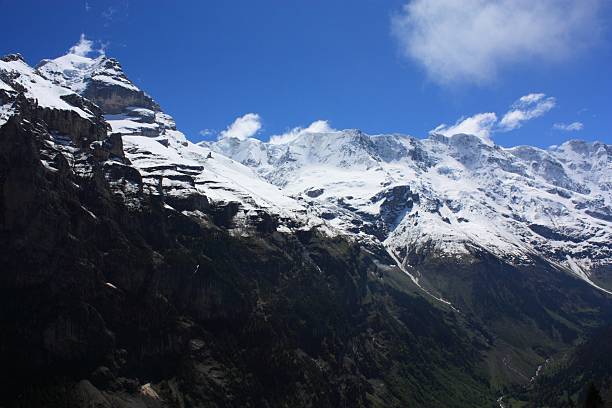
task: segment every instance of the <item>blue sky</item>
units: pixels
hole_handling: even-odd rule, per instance
[[[159,102],[191,140],[214,139],[239,117],[247,114],[247,134],[264,139],[322,119],[335,129],[358,128],[370,134],[397,132],[423,137],[436,127],[443,132],[469,129],[506,146],[525,144],[548,146],[572,138],[612,142],[612,9],[610,0],[540,0],[535,6],[525,0],[257,0],[172,2],[149,0],[93,1],[0,1],[3,19],[0,53],[21,52],[30,64],[64,54],[84,34],[98,47],[104,44],[107,55],[118,58],[130,78]],[[207,136],[199,135],[204,128],[211,131]]]

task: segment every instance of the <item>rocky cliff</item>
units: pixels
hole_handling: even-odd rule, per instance
[[[0,364],[12,368],[0,386],[0,405],[13,407],[46,406],[148,407],[231,406],[491,406],[500,395],[520,390],[547,359],[569,352],[595,329],[612,323],[612,299],[604,288],[608,269],[606,170],[609,163],[600,146],[557,147],[565,154],[525,149],[509,152],[482,145],[467,135],[421,141],[404,137],[372,137],[352,130],[328,135],[324,150],[317,142],[322,135],[307,135],[279,148],[253,140],[227,140],[214,145],[194,145],[177,129],[172,118],[127,78],[117,61],[103,57],[95,59],[69,55],[31,67],[14,54],[0,61],[0,312]],[[518,209],[500,207],[509,197],[501,186],[496,197],[465,180],[509,173],[523,181],[539,174],[530,187],[547,191],[516,202],[517,208],[539,209],[517,221]],[[590,269],[585,277],[562,262],[567,252],[598,267],[600,275]],[[504,226],[525,234],[511,237],[483,222],[489,215],[506,219]],[[567,228],[532,221],[554,209]],[[595,236],[581,239],[573,222],[587,221]],[[550,197],[572,201],[572,212],[564,213]],[[482,236],[465,234],[464,225],[482,225]],[[449,180],[463,183],[464,190],[438,188]],[[569,241],[556,259],[548,249]],[[575,167],[577,176],[567,177],[566,166]]]

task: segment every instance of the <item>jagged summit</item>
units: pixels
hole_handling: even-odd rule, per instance
[[[130,83],[117,60],[102,55],[95,58],[91,58],[75,54],[67,54],[58,58],[42,60],[35,68],[45,74],[48,78],[61,85],[71,89],[77,92],[83,92],[91,82],[104,82],[109,85],[121,86],[133,90],[138,90],[135,86]]]
[[[44,75],[55,83],[68,88],[95,102],[108,114],[119,114],[128,106],[137,106],[154,110],[160,110],[159,105],[149,96],[143,92],[128,79],[118,61],[113,58],[109,58],[104,55],[92,58],[74,54],[68,54],[52,60],[43,60],[37,65],[37,69]]]
[[[44,60],[38,66],[38,70],[57,85],[67,87],[96,103],[103,110],[105,119],[111,127],[111,132],[122,136],[126,155],[142,174],[146,187],[155,194],[164,193],[177,207],[183,207],[185,202],[194,202],[201,194],[212,203],[232,203],[241,207],[243,211],[236,215],[236,224],[241,225],[251,219],[258,218],[263,210],[285,219],[305,225],[323,222],[315,215],[306,218],[307,209],[256,174],[249,168],[219,153],[212,157],[209,146],[192,144],[177,128],[173,118],[164,112],[152,98],[132,83],[116,60],[105,56],[90,58],[72,54],[68,54],[53,60]]]
[[[25,97],[33,100],[39,107],[61,110],[72,111],[84,118],[89,118],[93,116],[91,110],[83,106],[79,106],[75,99],[76,93],[64,87],[58,86],[27,64],[19,54],[11,54],[0,59],[0,88],[4,91],[5,95],[4,99],[8,99],[8,94],[13,94],[22,93]]]
[[[16,61],[20,60],[25,62],[24,58],[23,58],[22,54],[18,53],[14,53],[12,54],[8,54],[1,57],[0,60],[7,62]]]

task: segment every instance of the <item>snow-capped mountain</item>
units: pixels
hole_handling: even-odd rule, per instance
[[[33,371],[55,379],[65,375],[56,367],[65,367],[79,407],[96,400],[104,406],[175,406],[174,402],[208,403],[212,398],[222,406],[270,405],[294,394],[304,398],[303,406],[369,406],[364,401],[379,400],[382,406],[470,406],[488,406],[502,386],[524,383],[552,356],[568,349],[591,329],[611,322],[612,202],[611,146],[574,140],[545,150],[527,146],[503,148],[470,135],[432,135],[425,140],[403,135],[367,135],[357,130],[302,132],[268,141],[228,138],[209,143],[192,144],[154,100],[130,81],[117,61],[106,57],[90,58],[71,54],[30,67],[18,54],[0,58],[0,276],[4,295],[0,298],[1,347],[0,360],[17,371],[2,391],[25,383],[30,390]],[[286,377],[291,388],[278,389],[269,381]],[[150,405],[139,404],[152,395],[158,395]]]
[[[86,119],[93,117],[92,112],[85,107],[78,106],[79,104],[75,102],[75,98],[79,99],[76,93],[63,87],[59,87],[27,64],[20,55],[14,54],[3,57],[0,61],[0,91],[2,91],[4,96],[0,116],[1,124],[5,123],[14,110],[11,101],[12,97],[22,92],[26,98],[34,100],[39,107],[53,109],[57,111],[64,111],[73,112],[79,116]]]
[[[129,80],[116,60],[103,56],[92,58],[69,54],[59,58],[41,62],[37,69],[44,77],[93,101],[102,108],[113,133],[121,134],[127,158],[141,171],[152,190],[163,188],[166,194],[181,197],[203,194],[211,201],[235,202],[247,213],[260,214],[260,209],[308,225],[324,225],[330,230],[387,247],[408,266],[417,264],[419,257],[432,250],[443,256],[464,256],[474,249],[485,250],[515,263],[529,263],[534,256],[540,256],[598,287],[597,271],[609,270],[612,257],[612,167],[611,148],[605,144],[574,141],[546,149],[523,146],[508,149],[482,142],[478,137],[460,134],[449,137],[434,134],[424,140],[402,135],[367,135],[357,130],[312,133],[304,132],[282,143],[265,143],[255,139],[242,140],[226,138],[214,143],[193,144],[177,129],[173,119],[162,111],[157,103]]]
[[[111,127],[111,132],[122,136],[126,157],[138,168],[151,191],[174,199],[173,203],[178,207],[182,207],[181,201],[188,201],[190,206],[205,196],[206,203],[233,203],[241,208],[234,216],[233,224],[244,225],[251,219],[259,219],[265,212],[286,220],[285,224],[298,225],[321,224],[322,220],[314,214],[307,216],[308,209],[299,202],[283,193],[281,189],[267,182],[247,166],[217,153],[213,155],[210,149],[190,142],[177,128],[173,118],[162,111],[158,104],[129,80],[116,60],[102,56],[90,58],[72,54],[68,54],[56,59],[42,61],[37,69],[56,84],[70,89],[95,102],[105,113],[104,117]]]
[[[175,199],[175,206],[182,207],[181,201],[208,203],[235,203],[235,225],[247,225],[249,219],[260,219],[264,213],[286,220],[285,225],[317,226],[332,234],[341,234],[376,245],[384,245],[408,267],[417,265],[420,258],[432,252],[440,256],[463,257],[476,250],[488,251],[503,259],[519,264],[532,262],[534,257],[541,257],[604,291],[597,275],[610,270],[612,263],[612,148],[606,144],[573,141],[546,149],[524,146],[505,148],[484,142],[476,136],[460,134],[449,137],[435,134],[423,139],[400,135],[367,135],[357,130],[316,133],[303,132],[282,142],[266,143],[256,139],[225,138],[217,142],[193,144],[178,130],[172,117],[162,111],[158,104],[129,80],[116,60],[102,56],[91,58],[70,54],[52,60],[43,60],[34,71],[21,60],[3,62],[4,78],[15,77],[14,83],[24,83],[31,97],[45,105],[71,109],[83,117],[89,115],[86,111],[66,103],[67,95],[80,95],[101,107],[112,134],[121,135],[126,156],[140,171],[149,189]],[[0,116],[7,117],[10,107],[4,104]],[[52,83],[59,90],[57,95],[47,92]]]
[[[402,135],[368,135],[356,130],[327,133],[304,133],[285,143],[264,143],[254,139],[224,139],[210,145],[212,149],[240,161],[256,170],[263,178],[280,187],[289,195],[309,205],[324,208],[323,213],[330,223],[344,232],[384,243],[408,265],[417,265],[420,257],[432,252],[439,255],[462,256],[477,248],[516,263],[530,263],[534,257],[540,256],[599,288],[595,272],[612,268],[612,147],[596,142],[572,141],[546,149],[524,146],[505,148],[485,143],[475,136],[460,134],[449,137],[435,134],[424,140]]]
[[[45,140],[45,144],[41,148],[41,160],[46,167],[53,171],[57,171],[67,163],[79,172],[87,172],[92,169],[80,152],[80,148],[90,151],[98,158],[108,159],[108,166],[122,165],[124,158],[121,136],[108,133],[109,127],[104,120],[100,108],[70,89],[60,86],[49,79],[39,71],[29,66],[18,53],[0,58],[0,126],[5,125],[11,117],[29,116],[46,123],[52,130],[51,137]],[[29,118],[23,121],[30,122]]]

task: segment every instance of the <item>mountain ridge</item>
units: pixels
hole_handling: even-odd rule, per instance
[[[323,133],[300,132],[290,139],[273,143],[250,139],[225,138],[216,142],[193,144],[176,127],[173,118],[164,113],[153,99],[130,82],[117,61],[102,55],[94,59],[71,54],[52,60],[42,60],[36,71],[61,86],[88,97],[106,108],[105,119],[126,145],[127,156],[138,167],[151,190],[163,190],[178,202],[195,198],[200,190],[210,200],[231,201],[259,216],[273,207],[276,215],[303,225],[316,225],[332,234],[341,234],[387,248],[405,265],[419,258],[419,253],[433,249],[452,257],[468,255],[471,247],[481,247],[480,240],[484,240],[488,251],[517,263],[529,262],[533,255],[543,257],[551,263],[602,291],[611,293],[606,286],[612,265],[612,240],[611,147],[599,142],[570,141],[546,150],[527,146],[504,148],[484,142],[477,136],[460,134],[451,136],[433,134],[424,140],[402,135],[368,135],[358,130],[334,131]],[[219,168],[209,166],[225,160],[222,156],[210,161],[213,151],[234,159],[252,169],[258,176],[228,160]],[[223,185],[219,174],[233,174]],[[405,195],[404,199],[395,197],[396,192]],[[244,188],[254,182],[257,188]]]
[[[373,207],[372,200],[385,195],[384,190],[404,186],[421,197],[421,203],[411,206],[404,219],[395,220],[386,238],[393,245],[420,238],[397,230],[411,218],[425,218],[431,229],[435,223],[439,231],[421,231],[422,235],[440,243],[453,234],[459,242],[445,249],[466,253],[459,247],[462,240],[475,244],[474,229],[498,255],[523,258],[532,253],[542,255],[597,287],[589,278],[590,269],[610,268],[610,246],[604,243],[612,238],[609,221],[611,212],[610,175],[612,168],[611,147],[602,143],[570,141],[548,150],[529,147],[502,148],[481,143],[478,137],[467,135],[444,136],[435,134],[424,140],[406,136],[388,135],[369,136],[357,131],[339,131],[332,134],[303,134],[288,143],[280,144],[234,140],[223,140],[209,144],[212,148],[252,167],[267,180],[287,190],[292,195],[314,200],[323,205],[349,208],[363,222],[362,212],[379,218],[380,210]],[[489,224],[507,225],[499,230],[491,230]],[[564,249],[550,245],[551,241],[560,242]],[[313,189],[320,193],[316,198],[307,192]],[[578,169],[569,176],[566,169],[570,167]],[[598,258],[591,265],[585,256]],[[589,240],[585,228],[596,237]],[[418,206],[425,210],[417,217]],[[511,211],[515,206],[521,206],[520,211]],[[479,223],[478,217],[483,215],[487,217]],[[252,154],[260,155],[256,161]],[[357,180],[352,185],[347,180]]]
[[[480,407],[511,385],[523,384],[548,357],[570,348],[596,328],[612,322],[608,285],[610,272],[610,148],[606,144],[571,142],[548,150],[520,147],[509,149],[488,145],[473,135],[433,136],[423,140],[401,135],[368,135],[357,130],[302,134],[285,144],[233,139],[194,145],[152,98],[131,83],[116,60],[67,56],[41,63],[36,71],[14,56],[3,58],[0,68],[0,116],[1,169],[3,222],[14,218],[24,225],[32,218],[46,240],[40,253],[36,236],[3,226],[5,246],[1,255],[11,267],[5,280],[14,291],[35,290],[52,305],[73,295],[81,302],[75,311],[63,311],[58,315],[80,328],[90,316],[110,357],[95,354],[90,365],[70,372],[78,393],[116,401],[118,388],[135,398],[151,389],[165,402],[188,398],[228,407],[221,396],[231,391],[234,403],[337,405],[341,401],[363,406],[441,405],[470,407],[470,391]],[[54,284],[52,274],[39,273],[58,298],[53,300],[19,265],[25,242],[67,281]],[[58,334],[41,348],[64,364],[70,337],[64,337],[62,319],[41,328]],[[59,263],[66,271],[55,269],[54,242],[80,242],[78,259],[96,270],[94,278],[68,256]],[[36,196],[60,211],[44,214],[50,220],[75,218],[75,226],[49,229],[24,197]],[[25,322],[39,309],[29,299],[22,307],[9,289],[5,310],[19,310]],[[261,371],[246,350],[266,350],[265,365],[273,373]],[[279,343],[250,340],[260,329],[283,340]],[[142,333],[132,331],[120,321],[125,313],[141,325]],[[165,358],[181,356],[187,371],[172,369]],[[138,373],[151,381],[146,391],[131,382]],[[290,401],[275,392],[275,386],[302,397]],[[202,335],[216,353],[210,363]],[[131,371],[124,368],[121,347],[125,347]],[[86,291],[70,285],[90,278]],[[240,381],[248,381],[250,393],[238,392]],[[93,344],[91,336],[78,334],[83,344]],[[334,392],[331,383],[356,392]],[[150,323],[142,316],[164,311]],[[286,384],[274,380],[278,374],[292,379]],[[18,151],[26,152],[27,164],[21,164]],[[222,345],[222,335],[228,335],[234,343]],[[310,379],[298,379],[300,370],[310,373]],[[325,397],[315,397],[317,386],[325,390]],[[423,392],[443,388],[444,396]],[[10,314],[1,318],[18,328]],[[36,340],[38,326],[26,333]],[[10,344],[20,344],[18,330]],[[36,183],[17,183],[30,176]],[[234,326],[232,316],[246,326]],[[248,367],[232,355],[247,359]],[[84,72],[71,72],[83,64]]]

